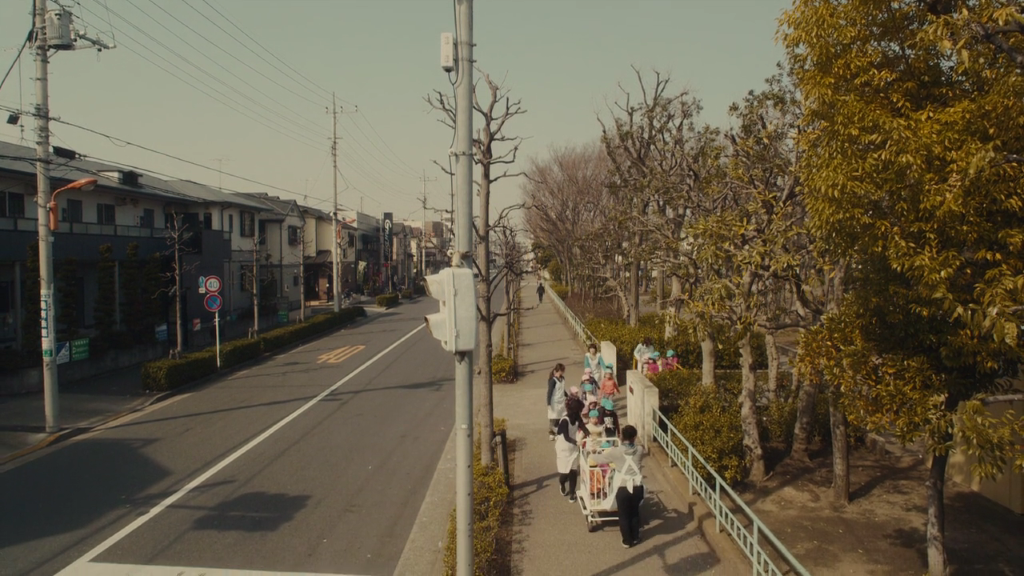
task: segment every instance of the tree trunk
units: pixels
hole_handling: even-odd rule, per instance
[[[665,329],[665,338],[667,342],[678,334],[679,315],[681,307],[682,286],[681,279],[676,275],[672,275],[671,293],[669,299],[670,303],[667,307]]]
[[[639,322],[640,310],[640,287],[639,283],[640,277],[640,263],[639,259],[634,259],[631,264],[629,274],[628,309],[627,316],[629,325],[633,327],[637,326]]]
[[[706,330],[701,341],[702,361],[702,385],[711,386],[715,386],[715,364],[716,360],[715,355],[715,343],[713,334],[710,330]]]
[[[765,341],[768,366],[767,384],[769,400],[773,402],[778,401],[778,379],[780,358],[775,336],[774,330],[768,330],[765,335]]]
[[[806,380],[800,383],[797,401],[797,416],[794,430],[793,445],[789,457],[807,462],[808,458],[807,450],[810,441],[811,429],[814,416],[815,406],[818,393],[818,384],[812,380]],[[794,381],[797,377],[797,372],[794,370]]]
[[[491,307],[490,248],[489,201],[490,183],[490,165],[482,162],[479,195],[479,233],[477,251],[477,263],[480,273],[478,288],[478,306],[482,315],[479,319],[477,373],[480,386],[479,394],[478,419],[480,430],[480,439],[481,463],[487,467],[493,462],[493,415],[492,360],[493,348]],[[484,155],[489,154],[489,150],[485,150]]]
[[[664,287],[665,289],[664,281],[665,267],[663,266],[658,269],[658,278],[656,288],[657,306],[657,310],[661,311],[665,310]]]
[[[833,476],[832,493],[834,502],[845,505],[849,503],[849,461],[848,426],[846,416],[839,405],[838,395],[840,391],[832,390],[829,394],[829,406],[833,455]]]
[[[743,443],[750,465],[749,480],[756,483],[761,482],[765,476],[765,466],[762,447],[759,435],[755,391],[756,383],[753,370],[753,354],[750,343],[750,332],[746,331],[739,344],[741,356],[742,389],[739,397],[741,426],[743,433]]]
[[[944,521],[945,517],[944,502],[944,485],[948,454],[933,455],[926,486],[927,490],[927,557],[929,576],[947,576],[948,568],[944,542]]]

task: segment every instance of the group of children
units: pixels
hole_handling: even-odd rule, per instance
[[[673,350],[668,350],[663,358],[653,346],[649,338],[645,338],[642,342],[638,344],[634,351],[634,357],[637,369],[644,375],[655,374],[662,372],[674,370],[678,368],[678,358]]]

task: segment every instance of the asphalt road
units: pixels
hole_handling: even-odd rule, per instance
[[[0,574],[62,574],[197,573],[172,567],[196,567],[238,570],[340,574],[393,574],[453,423],[453,360],[422,327],[424,314],[436,310],[436,300],[423,298],[341,331],[160,404],[101,431],[63,443],[0,472]]]

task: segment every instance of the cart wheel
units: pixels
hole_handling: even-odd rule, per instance
[[[588,518],[587,522],[588,526],[587,526],[589,534],[590,533],[592,533],[596,531],[598,527],[598,523],[594,521],[592,521]]]

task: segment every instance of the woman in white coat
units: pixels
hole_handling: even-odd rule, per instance
[[[579,447],[577,441],[577,433],[582,432],[586,437],[587,433],[581,414],[583,403],[579,398],[569,398],[565,403],[566,415],[560,419],[557,427],[555,445],[556,463],[559,476],[559,480],[562,496],[567,495],[570,502],[577,501],[576,487],[579,470]]]
[[[559,421],[566,413],[565,403],[567,396],[564,378],[565,366],[561,363],[557,363],[549,375],[547,386],[546,402],[549,424],[549,440],[554,441],[557,426]]]

